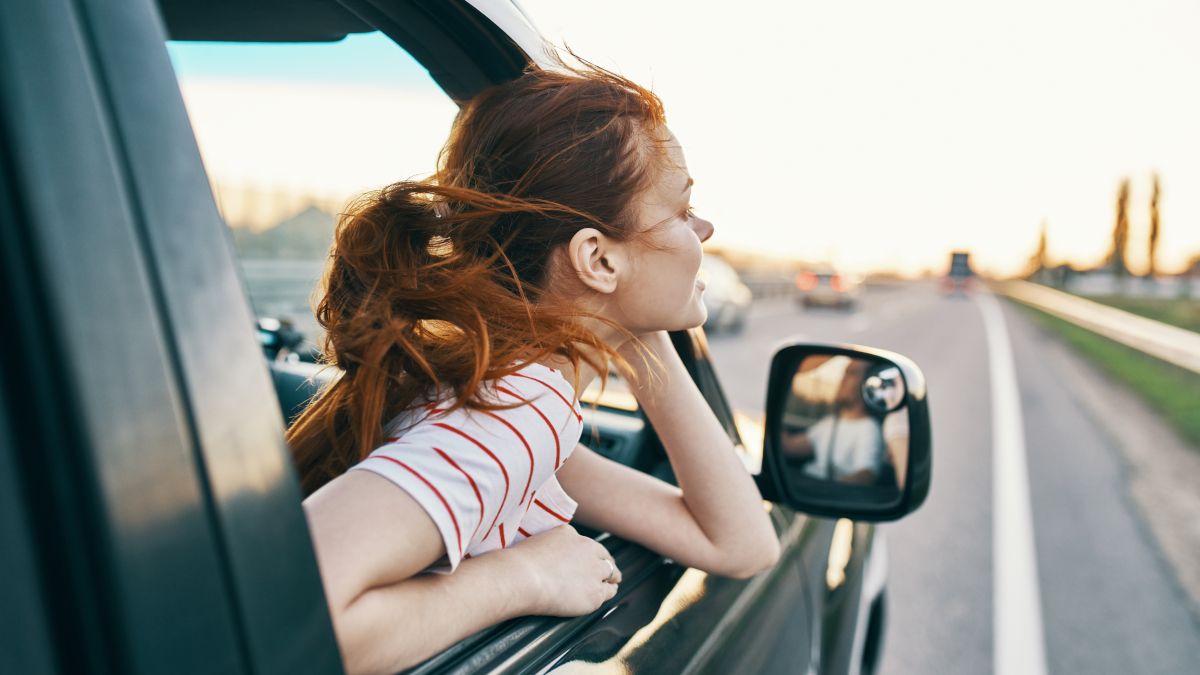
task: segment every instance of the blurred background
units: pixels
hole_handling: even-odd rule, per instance
[[[521,4],[546,35],[590,60],[650,86],[665,100],[669,124],[682,142],[695,182],[693,206],[717,225],[704,266],[709,344],[724,386],[751,434],[761,418],[769,356],[785,339],[848,342],[896,350],[916,360],[928,374],[937,461],[929,502],[914,516],[884,527],[890,552],[889,629],[882,670],[886,673],[987,672],[995,661],[1003,598],[997,576],[1012,564],[996,530],[998,500],[992,472],[998,429],[995,359],[1009,347],[1019,400],[1015,432],[1025,444],[1036,601],[1029,611],[1051,672],[1197,672],[1200,662],[1200,224],[1200,4],[1182,1],[960,3],[947,0],[835,3],[565,2],[526,0]],[[338,211],[357,193],[431,171],[456,109],[413,59],[381,36],[366,34],[330,44],[170,44],[193,124],[269,353],[310,360],[321,338],[311,310]],[[999,334],[984,305],[1001,297]]]

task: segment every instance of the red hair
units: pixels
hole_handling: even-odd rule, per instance
[[[316,316],[326,332],[325,360],[345,372],[311,402],[287,433],[306,496],[354,465],[382,443],[383,424],[433,391],[451,391],[456,407],[495,408],[479,396],[481,385],[550,355],[565,356],[578,369],[585,362],[603,374],[619,355],[579,321],[581,311],[547,291],[551,255],[583,227],[593,227],[615,240],[626,240],[636,232],[634,199],[652,184],[656,165],[654,137],[665,121],[661,102],[652,92],[616,74],[590,65],[559,71],[532,68],[517,79],[485,91],[461,108],[440,156],[437,173],[425,181],[401,181],[356,199],[339,220]]]

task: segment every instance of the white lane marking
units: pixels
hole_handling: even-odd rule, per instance
[[[988,343],[992,397],[993,455],[994,669],[995,675],[1044,675],[1047,671],[1025,444],[1023,422],[1012,351],[1003,314],[998,302],[992,294],[984,292],[974,296],[982,316]]]

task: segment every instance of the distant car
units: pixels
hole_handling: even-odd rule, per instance
[[[975,275],[971,265],[969,252],[956,251],[951,253],[950,265],[946,276],[942,279],[941,286],[942,292],[949,295],[964,293],[972,288],[975,282]]]
[[[853,309],[860,300],[862,293],[862,279],[858,276],[840,272],[833,268],[826,266],[799,272],[796,277],[797,301],[806,307],[821,306]]]
[[[726,260],[713,254],[704,254],[699,275],[705,286],[703,300],[708,310],[708,318],[705,324],[706,330],[716,332],[724,330],[739,331],[743,327],[752,299],[752,292],[741,280],[738,274]]]

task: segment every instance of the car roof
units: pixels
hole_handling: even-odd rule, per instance
[[[159,6],[171,40],[255,42],[328,42],[343,40],[348,34],[370,32],[375,29],[360,19],[335,0],[257,0],[251,3],[240,0],[159,0]]]
[[[429,70],[431,76],[457,102],[467,101],[486,87],[518,77],[531,62],[548,69],[557,66],[553,48],[513,0],[446,0],[436,3],[399,3],[378,9],[365,0],[157,0],[170,38],[179,41],[273,42],[337,42],[351,34],[372,32],[378,29],[406,49]],[[371,18],[363,21],[352,8],[361,4]]]

